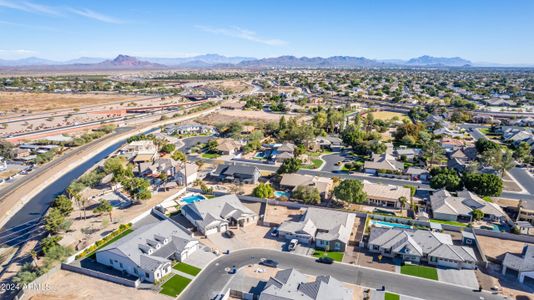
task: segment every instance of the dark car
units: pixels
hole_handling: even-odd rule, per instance
[[[224,232],[223,235],[228,238],[233,238],[235,235],[233,231],[229,230],[228,230]]]
[[[326,264],[331,264],[335,261],[331,258],[326,256],[322,256],[316,260],[316,262]]]
[[[277,267],[279,263],[276,261],[269,259],[263,259],[265,260],[261,260],[259,264],[262,265],[269,267],[276,268],[277,268]]]

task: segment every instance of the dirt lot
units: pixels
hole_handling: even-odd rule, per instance
[[[509,240],[504,240],[496,238],[485,236],[477,235],[477,238],[480,244],[482,249],[487,257],[494,259],[501,260],[504,258],[505,253],[509,252],[519,254],[522,250],[525,244],[524,242],[521,242]]]
[[[148,290],[139,290],[121,285],[71,272],[61,270],[50,276],[50,277],[44,284],[51,289],[47,291],[40,292],[27,299],[34,300],[84,299],[142,299],[167,300],[171,298]]]
[[[278,225],[287,220],[299,218],[298,217],[305,212],[303,209],[291,209],[285,206],[277,205],[267,205],[264,220],[267,223],[274,224]]]
[[[64,94],[42,93],[5,92],[0,92],[0,111],[9,111],[15,109],[24,110],[29,109],[32,111],[40,111],[64,108],[74,108],[86,105],[99,104],[105,104],[117,101],[129,99],[140,99],[145,97],[126,95],[115,95],[93,94]]]
[[[251,90],[251,86],[248,84],[244,82],[237,80],[227,80],[213,84],[209,84],[208,86],[211,86],[218,89],[222,90],[230,94],[241,93],[247,92],[247,91]]]
[[[198,120],[199,123],[207,124],[211,125],[223,123],[227,123],[238,120],[241,121],[256,121],[273,122],[277,122],[284,114],[278,114],[261,111],[234,110],[233,110],[220,110],[220,111]],[[296,115],[285,114],[286,119],[290,117],[295,117]],[[303,117],[302,120],[310,117]]]

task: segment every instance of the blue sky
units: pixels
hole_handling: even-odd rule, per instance
[[[269,57],[282,55],[313,56],[347,55],[381,59],[392,58],[406,59],[426,54],[436,56],[460,56],[476,62],[519,63],[534,63],[534,0],[501,1],[483,0],[432,0],[302,1],[298,0],[240,1],[106,1],[102,0],[80,1],[0,0],[0,58],[10,59],[34,56],[62,60],[83,56],[112,57],[120,53],[138,56],[165,57],[180,57],[211,53],[233,56]]]

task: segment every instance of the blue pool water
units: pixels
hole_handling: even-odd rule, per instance
[[[411,229],[411,226],[403,224],[387,222],[383,221],[371,220],[370,222],[371,224],[375,224],[380,227],[395,228]]]
[[[200,195],[190,195],[192,196],[188,196],[181,199],[181,201],[186,203],[189,204],[196,202],[202,201],[206,199],[204,196]]]
[[[274,194],[276,198],[284,197],[289,198],[290,194],[291,193],[280,191],[275,191]]]

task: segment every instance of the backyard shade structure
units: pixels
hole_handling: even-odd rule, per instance
[[[285,300],[290,299],[313,300],[331,299],[342,300],[349,300],[353,299],[353,294],[352,290],[345,287],[344,284],[331,276],[317,276],[314,281],[309,282],[308,277],[294,269],[286,269],[277,272],[275,276],[270,278],[267,282],[264,290],[260,293],[259,300]]]
[[[192,237],[190,232],[186,231],[168,219],[167,220],[145,225],[135,230],[131,233],[96,252],[96,258],[97,262],[114,268],[149,282],[153,282],[170,273],[172,260],[182,261],[188,257],[200,247],[198,242]]]
[[[257,220],[258,215],[243,204],[236,195],[227,195],[223,196],[196,202],[183,206],[181,212],[199,231],[205,235],[209,235],[214,233],[227,231],[229,226],[244,226],[252,223]]]

